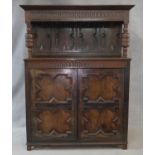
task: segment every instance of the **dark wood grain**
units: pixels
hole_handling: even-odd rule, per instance
[[[26,106],[27,151],[37,148],[76,147],[118,147],[123,149],[127,149],[128,119],[129,94],[130,58],[127,57],[129,42],[129,34],[128,30],[129,16],[129,10],[134,6],[132,5],[75,5],[20,5],[25,11],[25,21],[27,26],[27,30],[25,39],[29,57],[25,59],[25,84]]]
[[[123,84],[123,70],[119,69],[80,69],[78,73],[78,77],[80,90],[80,97],[79,114],[80,112],[79,119],[79,134],[81,138],[88,139],[99,139],[104,141],[105,137],[110,137],[117,138],[122,135],[121,134],[122,123],[121,118],[122,120],[121,113],[122,113],[121,108],[120,108],[123,102],[123,89],[124,91]]]

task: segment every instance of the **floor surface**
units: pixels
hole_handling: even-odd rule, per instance
[[[26,135],[25,128],[13,128],[13,155],[141,155],[143,154],[142,145],[142,138],[141,136],[142,134],[143,133],[136,129],[130,129],[129,131],[128,142],[129,140],[128,148],[127,150],[123,150],[118,148],[86,148],[62,149],[40,149],[29,151],[26,150]]]

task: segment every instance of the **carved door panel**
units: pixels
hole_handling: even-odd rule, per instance
[[[32,112],[31,113],[31,120],[30,125],[32,130],[31,131],[31,136],[33,140],[43,141],[64,140],[71,140],[76,138],[76,129],[77,123],[75,117],[76,119],[76,89],[77,71],[72,69],[32,69],[30,70],[31,84],[31,89],[30,87],[31,95],[31,103],[30,108]]]
[[[123,97],[123,70],[119,69],[79,69],[78,72],[78,79],[80,92],[79,93],[79,103],[78,110],[79,108],[78,119],[78,130],[79,138],[83,140],[94,140],[105,141],[117,139],[117,140],[121,138],[122,130],[122,114],[121,116]]]

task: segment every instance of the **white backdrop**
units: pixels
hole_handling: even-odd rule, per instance
[[[13,33],[12,37],[13,42],[12,49],[13,62],[12,67],[13,73],[12,77],[13,89],[12,91],[13,95],[13,107],[12,105],[13,111],[13,155],[19,155],[30,154],[26,150],[25,118],[25,94],[24,71],[24,64],[23,59],[27,57],[27,50],[25,47],[25,36],[26,28],[24,18],[24,11],[18,6],[21,4],[95,4],[103,4],[101,5],[108,4],[135,4],[136,6],[131,10],[130,15],[130,22],[129,26],[130,40],[129,55],[132,59],[131,63],[130,80],[129,117],[129,133],[128,137],[129,141],[129,148],[126,152],[119,149],[95,149],[91,150],[87,149],[65,150],[55,150],[54,149],[52,153],[51,150],[45,151],[46,150],[38,151],[32,151],[31,154],[36,154],[40,155],[44,153],[47,155],[50,154],[62,154],[60,153],[72,154],[76,151],[80,151],[76,154],[84,154],[89,153],[90,155],[97,154],[95,153],[101,154],[105,153],[106,155],[117,154],[123,154],[142,155],[142,140],[143,112],[143,99],[142,101],[143,93],[143,77],[142,68],[143,64],[142,60],[143,52],[142,54],[143,42],[143,28],[142,24],[143,16],[143,11],[142,0],[95,0],[97,1],[91,0],[62,0],[64,1],[58,0],[47,0],[49,1],[37,0],[34,1],[30,0],[13,0],[13,21]]]

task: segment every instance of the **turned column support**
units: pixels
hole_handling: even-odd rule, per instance
[[[31,24],[29,21],[27,24],[26,22],[27,28],[27,32],[25,37],[26,41],[26,46],[28,49],[28,58],[31,58],[32,57],[32,53],[33,41],[32,28]]]
[[[123,27],[122,40],[123,53],[123,57],[127,57],[127,55],[129,44],[129,38],[128,27],[128,23],[124,23]]]

